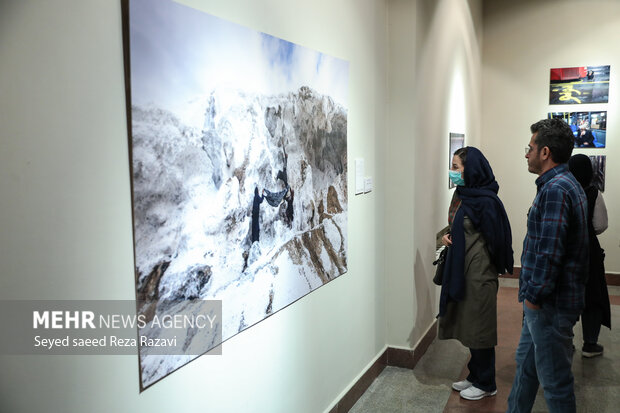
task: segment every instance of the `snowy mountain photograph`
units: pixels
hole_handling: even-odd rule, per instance
[[[218,324],[223,342],[347,272],[347,122],[348,62],[226,21],[170,0],[129,0],[128,14],[129,30],[130,137],[136,288],[137,299],[150,302],[137,310],[148,316],[172,311],[169,303],[181,303],[187,300],[222,300],[222,318]],[[151,354],[147,348],[140,348],[140,389],[145,389],[200,354],[174,355]],[[192,348],[193,333],[184,336],[185,348]]]

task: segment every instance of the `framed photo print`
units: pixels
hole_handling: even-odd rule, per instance
[[[548,118],[560,119],[565,121],[571,127],[575,140],[574,146],[577,148],[606,148],[607,120],[607,111],[593,111],[591,112],[554,112],[548,113]]]
[[[605,66],[588,66],[576,67],[554,68],[550,69],[550,86],[549,105],[566,104],[608,103],[609,91],[610,65]]]
[[[148,320],[164,312],[172,312],[188,300],[220,300],[224,312],[218,325],[221,340],[209,342],[213,348],[347,272],[347,124],[348,62],[338,58],[224,20],[170,0],[123,0],[128,118],[133,218],[137,311]],[[139,349],[141,390],[204,353],[192,351],[197,332],[192,329],[182,336],[188,354],[155,354],[143,345]]]
[[[461,133],[449,133],[449,150],[448,169],[451,169],[452,165],[452,160],[455,152],[460,148],[464,147],[465,135]],[[451,189],[455,187],[454,183],[448,178],[448,188]]]

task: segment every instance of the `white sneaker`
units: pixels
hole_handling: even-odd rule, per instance
[[[452,388],[455,390],[460,392],[472,386],[472,384],[470,381],[466,380],[461,380],[463,381],[456,382],[452,384]]]
[[[476,387],[472,385],[468,388],[460,392],[460,397],[461,397],[467,400],[479,400],[485,397],[497,395],[497,389],[491,392],[487,392]]]

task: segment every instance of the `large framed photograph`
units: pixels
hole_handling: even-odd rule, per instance
[[[136,293],[139,313],[149,318],[165,309],[163,302],[181,303],[187,300],[219,300],[222,304],[221,336],[223,342],[347,272],[347,118],[348,62],[267,34],[243,27],[169,0],[123,0],[128,119],[133,212]],[[141,390],[146,388],[197,356],[153,354],[141,345],[139,352]],[[185,335],[187,349],[192,347],[193,331]],[[151,301],[147,306],[140,303],[144,297]]]
[[[599,103],[607,103],[609,94],[610,65],[604,66],[588,66],[576,67],[556,68],[550,69],[550,85],[549,104],[553,105],[560,104],[576,104]]]
[[[461,133],[449,133],[449,150],[448,169],[452,169],[452,160],[455,152],[460,148],[464,147],[465,135]],[[454,183],[448,178],[448,188],[451,189],[455,187]]]
[[[606,142],[607,111],[593,111],[591,112],[552,112],[547,114],[549,119],[559,119],[563,120],[570,126],[575,138],[574,146],[581,148],[606,148]]]

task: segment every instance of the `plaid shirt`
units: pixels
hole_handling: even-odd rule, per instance
[[[519,301],[526,299],[535,304],[550,303],[559,308],[581,310],[584,305],[585,279],[587,275],[588,253],[587,199],[581,186],[569,171],[565,163],[546,172],[536,180],[537,194],[528,213],[527,226],[527,233],[524,239],[519,287]]]

